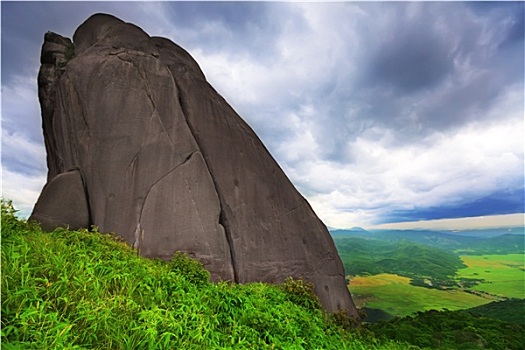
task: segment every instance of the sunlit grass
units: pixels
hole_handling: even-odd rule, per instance
[[[10,203],[2,202],[1,331],[2,349],[340,349],[407,349],[408,345],[389,341],[381,341],[349,329],[342,318],[326,314],[310,294],[312,288],[300,280],[289,280],[283,285],[275,286],[258,283],[239,285],[226,282],[210,283],[208,272],[196,261],[177,253],[171,262],[144,259],[126,245],[109,236],[85,230],[71,231],[60,229],[50,233],[43,233],[38,227],[18,220]]]
[[[380,274],[368,276],[356,276],[351,278],[351,284],[352,288],[360,286],[373,287],[378,286],[382,286],[394,284],[398,284],[409,285],[411,279],[407,277],[393,274],[382,273],[384,274]]]
[[[383,310],[390,314],[397,316],[406,316],[420,311],[431,310],[441,310],[445,309],[452,310],[457,310],[469,308],[488,303],[496,299],[489,297],[479,296],[459,290],[444,290],[432,289],[410,285],[410,279],[401,276],[390,274],[381,274],[379,275],[354,277],[350,282],[350,288],[358,307],[366,307]]]
[[[486,255],[474,256],[470,255],[461,257],[468,267],[458,270],[458,277],[481,279],[485,280],[472,288],[474,290],[510,298],[525,298],[525,254],[509,254],[507,255]]]

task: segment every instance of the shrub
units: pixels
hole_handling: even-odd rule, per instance
[[[64,54],[65,54],[65,57],[66,61],[69,61],[75,57],[75,45],[72,43],[70,43],[67,47]]]
[[[283,290],[288,294],[289,300],[298,305],[311,309],[320,309],[321,307],[320,301],[314,291],[314,284],[310,282],[306,281],[301,278],[295,279],[292,277],[287,277],[285,281],[281,286],[282,290]]]
[[[177,251],[171,260],[168,264],[170,270],[184,276],[187,281],[193,284],[201,286],[206,284],[210,282],[210,273],[204,269],[203,265],[199,261],[192,259],[182,252]]]
[[[23,229],[24,223],[20,221],[16,215],[17,210],[13,207],[11,200],[7,200],[3,199],[0,199],[1,211],[1,218],[2,230],[7,233],[11,233]]]
[[[329,320],[333,323],[342,328],[348,331],[350,331],[354,329],[360,325],[362,319],[365,319],[366,315],[363,310],[359,310],[359,318],[355,318],[349,315],[347,310],[340,310],[340,311],[329,314]]]

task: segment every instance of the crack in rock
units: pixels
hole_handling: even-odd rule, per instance
[[[184,50],[167,39],[153,38],[136,26],[109,15],[95,14],[79,26],[73,35],[76,57],[62,68],[55,66],[61,60],[60,45],[46,41],[54,40],[67,46],[68,39],[46,34],[41,57],[55,59],[52,63],[43,61],[38,79],[49,171],[48,185],[41,194],[42,199],[56,198],[48,204],[56,205],[56,199],[78,200],[75,195],[89,202],[79,211],[67,211],[70,202],[58,200],[57,221],[67,224],[76,220],[84,224],[86,216],[104,232],[114,231],[146,257],[169,259],[176,250],[182,250],[203,261],[214,279],[227,279],[242,283],[257,281],[271,283],[282,281],[288,276],[305,278],[312,282],[323,306],[329,311],[345,310],[350,316],[358,316],[344,278],[344,269],[328,230],[290,181],[253,130],[206,80],[194,59]],[[59,177],[70,166],[78,166],[86,189],[71,175]],[[45,220],[49,206],[35,206],[34,214]]]

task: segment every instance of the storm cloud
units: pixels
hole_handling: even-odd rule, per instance
[[[2,2],[2,135],[3,196],[12,198],[27,215],[44,181],[46,172],[36,87],[39,53],[44,34],[48,29],[69,37],[80,23],[93,13],[107,12],[138,25],[151,35],[166,36],[186,48],[196,59],[210,82],[255,130],[288,175],[326,224],[333,227],[370,226],[382,223],[524,212],[523,196],[524,34],[524,6],[522,2],[488,3],[466,2],[351,2],[347,3],[199,2]]]

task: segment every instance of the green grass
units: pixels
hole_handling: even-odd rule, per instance
[[[406,316],[420,311],[431,310],[457,310],[469,308],[488,303],[496,299],[488,296],[479,296],[459,290],[444,290],[432,289],[410,285],[410,279],[405,277],[391,274],[381,274],[370,276],[360,276],[352,278],[350,282],[350,287],[355,301],[358,307],[365,307],[382,310],[392,315],[399,316]]]
[[[461,257],[468,267],[458,270],[458,277],[467,278],[483,279],[484,281],[470,289],[509,298],[525,298],[525,267],[524,254],[509,254],[507,255],[478,255],[480,256],[470,255]]]
[[[300,280],[289,280],[280,287],[258,283],[239,285],[224,282],[211,284],[208,274],[199,263],[179,254],[170,262],[144,259],[126,245],[109,236],[85,230],[75,231],[61,229],[45,234],[37,226],[18,220],[10,203],[2,201],[1,330],[2,349],[274,349],[407,349],[409,345],[386,340],[380,341],[369,335],[348,328],[348,320],[324,313],[311,295],[310,287]]]

